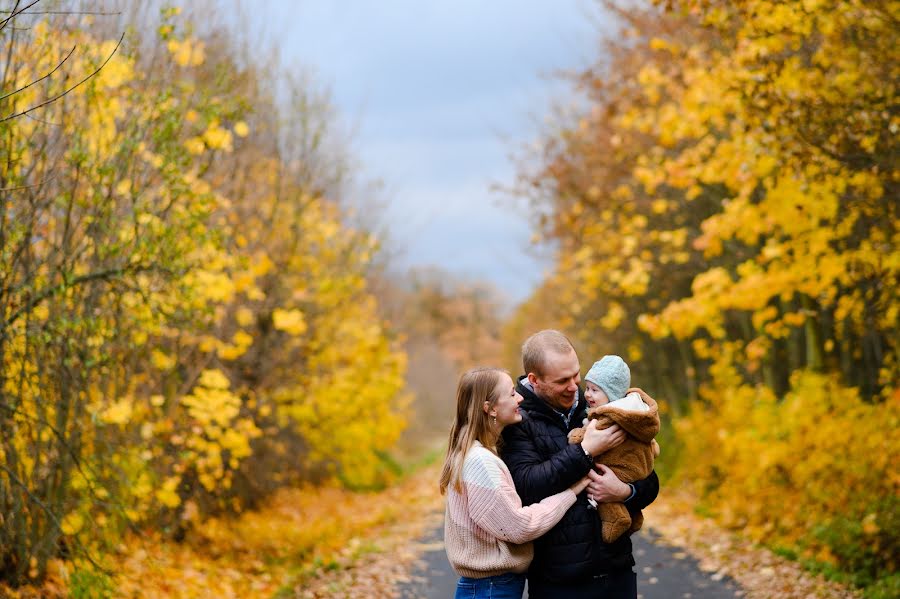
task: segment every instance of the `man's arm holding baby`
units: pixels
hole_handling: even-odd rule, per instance
[[[618,427],[602,430],[596,429],[596,423],[588,425],[581,445],[571,445],[546,459],[538,449],[535,442],[534,433],[528,430],[527,424],[524,422],[517,425],[506,427],[503,432],[504,443],[501,449],[501,456],[508,466],[517,490],[525,506],[567,488],[593,468],[593,457],[624,441],[626,435]]]
[[[601,464],[596,466],[599,471],[592,471],[587,474],[591,480],[587,488],[588,494],[600,503],[617,502],[623,502],[630,511],[636,511],[644,508],[654,501],[658,494],[659,488],[659,480],[654,470],[647,478],[628,484],[622,482],[611,469]]]

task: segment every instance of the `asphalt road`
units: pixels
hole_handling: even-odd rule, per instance
[[[679,549],[662,545],[652,533],[642,531],[633,536],[639,599],[730,599],[742,596],[737,586],[732,580],[700,571],[695,560]],[[448,599],[454,596],[457,577],[448,563],[442,542],[443,528],[438,528],[422,541],[425,551],[421,563],[413,573],[410,582],[403,585],[400,590],[402,599]]]

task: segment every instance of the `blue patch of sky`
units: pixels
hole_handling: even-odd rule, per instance
[[[491,191],[492,185],[510,186],[515,179],[515,166],[509,157],[538,136],[543,116],[550,113],[553,102],[566,103],[571,85],[551,76],[556,71],[582,67],[595,57],[598,27],[604,27],[603,15],[591,0],[495,0],[491,1],[335,0],[300,1],[271,0],[254,5],[251,22],[265,30],[286,65],[314,71],[316,81],[328,88],[340,115],[353,130],[352,150],[362,165],[361,178],[383,181],[377,222],[387,227],[399,268],[435,265],[461,277],[489,281],[516,303],[527,297],[551,266],[551,256],[528,246],[531,235],[527,204]]]

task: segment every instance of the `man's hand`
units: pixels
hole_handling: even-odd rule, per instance
[[[593,470],[588,473],[588,476],[591,480],[587,488],[589,498],[592,498],[601,503],[614,502],[622,502],[629,498],[631,494],[631,488],[627,484],[620,481],[613,471],[609,468],[601,464],[597,466],[599,473]]]
[[[584,437],[581,443],[582,448],[592,456],[596,456],[617,446],[626,440],[626,433],[616,424],[602,430],[597,430],[598,420],[592,420],[585,426]]]

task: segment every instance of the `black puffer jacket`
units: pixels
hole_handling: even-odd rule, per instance
[[[593,464],[579,445],[568,445],[567,431],[582,425],[587,403],[579,391],[578,406],[567,428],[558,413],[523,384],[521,376],[516,390],[525,398],[520,407],[524,415],[521,423],[504,428],[501,455],[511,472],[515,485],[524,505],[535,503],[570,486],[588,473]],[[601,573],[632,567],[634,562],[630,537],[625,534],[611,544],[603,543],[601,536],[601,522],[596,511],[587,504],[587,495],[584,491],[557,525],[534,542],[535,556],[528,573],[529,578],[558,583],[578,583]],[[645,508],[656,498],[659,487],[657,475],[653,471],[648,478],[634,483],[636,494],[625,506],[634,511]]]

